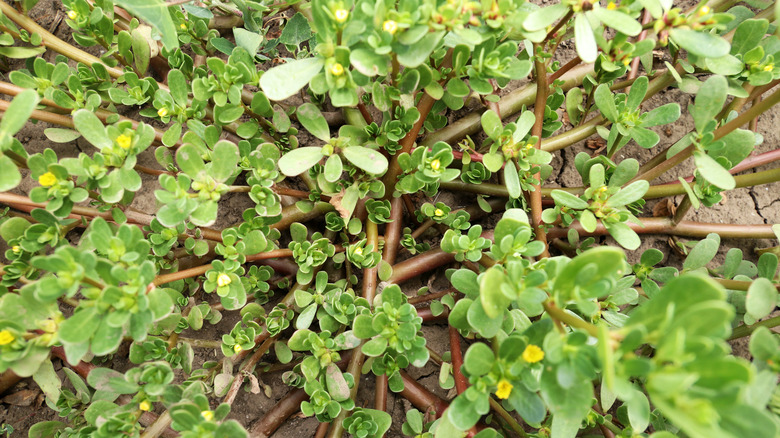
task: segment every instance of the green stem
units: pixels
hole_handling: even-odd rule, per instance
[[[583,320],[571,314],[560,308],[554,303],[549,300],[542,303],[545,310],[553,319],[564,323],[572,327],[584,330],[590,335],[594,337],[598,337],[598,328],[594,325]]]
[[[737,339],[748,336],[760,327],[764,327],[771,328],[776,327],[780,325],[780,316],[775,316],[775,317],[762,321],[756,323],[751,325],[741,325],[737,327],[733,330],[732,335],[728,339],[729,341]]]
[[[633,231],[639,234],[662,234],[685,237],[702,238],[711,233],[717,234],[722,238],[745,239],[774,239],[775,235],[772,229],[772,225],[761,224],[751,225],[709,223],[682,221],[675,226],[671,218],[641,218],[642,226],[632,223],[626,223]],[[599,223],[593,232],[586,232],[578,222],[567,228],[554,227],[547,234],[552,238],[565,238],[569,228],[576,229],[581,236],[599,236],[609,234],[603,224]]]
[[[522,427],[503,407],[500,403],[493,399],[493,397],[489,397],[489,402],[491,407],[510,427],[513,431],[521,437],[528,437],[528,435]]]

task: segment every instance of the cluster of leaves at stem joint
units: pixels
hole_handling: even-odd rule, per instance
[[[601,378],[601,407],[606,410],[616,405],[618,418],[627,431],[643,431],[652,423],[656,431],[683,432],[690,435],[731,436],[750,434],[774,436],[778,425],[765,408],[776,387],[773,361],[777,340],[763,332],[750,348],[760,355],[753,363],[730,355],[725,339],[729,336],[735,314],[741,307],[746,324],[766,316],[775,305],[778,294],[774,284],[778,258],[768,253],[755,265],[743,260],[740,250],[731,250],[724,265],[712,271],[724,277],[752,281],[749,291],[726,291],[707,276],[706,266],[716,254],[721,240],[714,234],[696,244],[690,251],[681,273],[670,267],[656,267],[663,257],[659,250],[647,250],[632,268],[619,248],[603,247],[590,250],[574,258],[556,257],[533,263],[507,247],[528,240],[530,226],[522,210],[509,210],[496,227],[492,256],[500,263],[479,274],[465,268],[447,272],[451,283],[466,296],[454,304],[448,322],[466,335],[473,333],[493,342],[491,346],[481,342],[474,343],[465,354],[463,372],[471,386],[456,398],[436,429],[436,436],[470,429],[489,409],[489,397],[494,394],[508,411],[515,410],[531,427],[551,429],[552,436],[574,436],[591,412],[594,379]],[[726,389],[731,385],[744,385],[763,394],[759,399]],[[573,330],[559,332],[552,321],[564,319]],[[646,295],[640,296],[632,286],[639,279]],[[635,353],[643,348],[653,348],[653,356]],[[738,417],[751,418],[750,424],[739,421]],[[723,396],[730,401],[725,406],[719,402]],[[692,348],[698,354],[684,356]],[[529,318],[544,316],[534,323]],[[685,292],[696,289],[695,296]],[[681,384],[686,391],[675,390]],[[674,373],[667,368],[674,363]]]
[[[535,122],[534,113],[527,111],[523,112],[518,118],[516,122],[502,126],[501,119],[494,111],[488,110],[482,114],[481,119],[482,126],[488,138],[483,146],[485,148],[489,147],[489,151],[483,155],[483,162],[486,169],[491,172],[497,172],[503,168],[505,183],[510,197],[519,198],[523,191],[533,190],[533,185],[538,185],[541,181],[534,176],[541,171],[543,180],[553,171],[549,164],[553,157],[550,153],[533,147],[540,140],[536,137],[528,135]]]
[[[552,190],[552,196],[555,202],[555,207],[544,210],[542,216],[543,220],[550,224],[560,221],[561,225],[569,226],[576,218],[587,232],[593,232],[600,222],[622,247],[633,250],[640,246],[640,237],[625,223],[629,221],[642,225],[631,210],[637,211],[644,203],[642,198],[649,188],[649,183],[645,180],[636,181],[624,187],[637,173],[639,166],[635,159],[624,160],[617,166],[604,156],[591,158],[585,153],[580,153],[575,159],[575,165],[587,187],[582,195],[578,196],[562,190]]]
[[[229,404],[222,404],[212,410],[206,396],[207,388],[199,382],[177,385],[172,383],[174,378],[173,370],[167,362],[147,362],[123,374],[106,368],[97,368],[91,371],[86,382],[70,369],[63,369],[74,390],[56,388],[59,395],[55,402],[61,415],[69,420],[68,424],[58,421],[41,422],[31,427],[30,436],[66,436],[107,438],[121,435],[138,436],[142,428],[138,421],[140,413],[151,410],[159,403],[169,410],[172,418],[171,427],[185,437],[219,436],[246,437],[247,433],[237,421],[225,419],[230,410]],[[121,405],[115,403],[121,394],[131,395],[131,401]]]
[[[417,314],[416,308],[407,302],[407,298],[398,285],[389,285],[377,298],[373,310],[365,309],[356,316],[352,324],[352,335],[357,339],[368,339],[362,344],[361,351],[370,358],[364,366],[364,371],[370,370],[376,375],[387,375],[390,390],[400,392],[404,387],[400,371],[411,365],[422,367],[427,363],[429,356],[425,339],[420,332],[422,320]]]
[[[419,223],[429,219],[436,223],[445,225],[455,230],[465,230],[471,227],[469,222],[470,217],[469,213],[463,210],[458,210],[452,211],[449,206],[441,202],[437,202],[436,204],[424,203],[419,210],[415,212]]]

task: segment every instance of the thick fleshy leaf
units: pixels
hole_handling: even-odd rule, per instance
[[[692,54],[707,58],[718,58],[728,54],[731,46],[726,40],[716,35],[707,32],[690,30],[690,29],[675,28],[670,30],[670,38],[681,47]]]
[[[727,97],[728,83],[725,77],[716,75],[707,79],[701,86],[696,96],[692,110],[688,110],[692,113],[696,130],[702,132],[707,123],[713,120],[717,114],[721,111]]]
[[[524,28],[529,31],[533,31],[542,30],[553,24],[565,16],[569,9],[565,3],[561,2],[548,7],[538,9],[527,16],[523,23]]]
[[[681,112],[679,103],[668,103],[645,113],[642,123],[642,127],[650,127],[672,123],[679,119]]]
[[[601,7],[597,7],[593,9],[593,14],[604,24],[620,32],[629,36],[637,36],[642,30],[642,25],[628,15],[622,12]]]
[[[610,89],[606,84],[600,84],[597,88],[594,94],[594,99],[597,106],[606,119],[614,122],[618,120],[618,114],[614,98]]]
[[[16,187],[21,181],[21,175],[15,163],[7,155],[0,155],[0,191],[7,191]]]
[[[593,30],[584,14],[578,13],[575,17],[574,33],[577,53],[583,62],[590,63],[595,61],[598,55],[598,48]]]
[[[515,163],[511,161],[504,166],[504,170],[505,184],[510,198],[519,198],[522,194],[522,188],[520,182],[519,177]]]
[[[697,169],[705,179],[712,184],[724,190],[730,190],[736,187],[736,182],[733,176],[714,159],[706,154],[701,152],[694,152],[694,159]]]
[[[349,146],[343,150],[343,156],[354,165],[367,172],[374,175],[381,175],[387,170],[388,166],[387,158],[380,152],[376,150],[360,146]]]
[[[84,109],[79,109],[73,116],[73,120],[75,127],[88,142],[100,149],[111,147],[113,143],[106,133],[105,127],[98,117],[91,111]]]
[[[321,147],[301,147],[288,152],[283,156],[282,156],[278,163],[280,171],[287,176],[296,176],[306,171],[319,162],[323,156]]]
[[[313,103],[305,103],[297,109],[298,121],[302,124],[304,128],[317,138],[326,142],[330,140],[330,131],[327,122],[319,109]]]
[[[116,0],[115,4],[125,9],[131,13],[147,22],[156,28],[160,34],[165,48],[171,51],[179,47],[177,32],[170,14],[165,0]]]
[[[630,204],[642,198],[649,188],[649,182],[645,180],[639,180],[623,188],[618,192],[610,197],[607,201],[606,206],[611,207],[618,207]]]
[[[316,57],[292,61],[273,68],[264,73],[259,83],[262,90],[270,100],[280,101],[288,98],[308,84],[311,79],[321,71],[324,62],[321,58]]]
[[[648,129],[641,127],[634,127],[630,129],[630,133],[631,137],[635,140],[637,144],[644,148],[650,148],[656,145],[661,140],[657,133]]]

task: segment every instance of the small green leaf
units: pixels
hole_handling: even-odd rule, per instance
[[[616,10],[612,10],[602,7],[597,7],[593,9],[593,13],[601,22],[618,31],[629,36],[637,36],[642,30],[642,25],[625,13]]]
[[[299,44],[308,40],[313,36],[309,22],[301,12],[297,12],[285,25],[279,38],[279,42],[286,45],[299,46]]]
[[[297,109],[298,121],[302,124],[304,128],[317,138],[326,142],[330,141],[330,131],[327,122],[317,106],[311,103],[305,103]]]
[[[696,130],[701,133],[707,123],[715,119],[716,115],[721,111],[727,97],[728,83],[725,77],[718,75],[714,75],[707,79],[701,86],[695,98],[694,104],[691,111],[693,117]]]
[[[640,245],[641,241],[637,233],[630,228],[627,224],[620,222],[605,225],[606,229],[617,242],[626,249],[633,250],[637,249]]]
[[[132,14],[146,21],[157,29],[161,36],[165,48],[171,51],[179,47],[177,32],[167,6],[165,0],[115,0],[116,5],[122,7]]]
[[[697,169],[708,182],[724,190],[730,190],[735,188],[736,182],[733,176],[719,163],[707,154],[698,151],[694,153],[694,159]]]
[[[84,109],[80,109],[74,114],[73,119],[75,127],[85,139],[99,149],[110,148],[113,144],[112,140],[107,136],[105,127],[98,117],[91,111]]]
[[[472,376],[482,376],[490,372],[495,361],[495,357],[491,348],[487,345],[481,342],[476,342],[470,346],[463,358],[463,368]]]
[[[681,47],[692,54],[706,58],[718,58],[728,54],[731,47],[727,41],[717,35],[704,31],[695,31],[690,29],[674,28],[669,31],[670,38]]]
[[[578,13],[575,17],[574,33],[577,53],[583,62],[590,63],[595,61],[598,55],[598,48],[593,31],[588,20],[583,13]]]
[[[610,197],[605,206],[612,207],[617,207],[630,204],[642,198],[649,188],[649,182],[645,180],[639,180],[623,188],[618,192]]]
[[[24,126],[38,103],[40,99],[36,90],[24,90],[15,97],[5,112],[0,120],[0,139],[7,136],[13,136]]]
[[[288,176],[296,176],[306,171],[319,162],[323,156],[321,147],[300,147],[287,152],[278,162],[279,168],[282,173]]]
[[[497,318],[502,315],[510,302],[509,298],[505,296],[501,290],[501,285],[503,284],[505,275],[502,268],[491,268],[480,277],[480,300],[487,316],[491,318]]]
[[[256,55],[259,48],[263,41],[263,36],[257,33],[241,28],[237,27],[232,30],[237,46],[244,49],[253,57]],[[289,25],[289,23],[285,27],[285,31]]]
[[[561,190],[552,190],[551,195],[557,204],[578,210],[586,209],[589,205],[586,201],[582,199],[577,196],[565,191]]]
[[[20,173],[15,163],[7,155],[0,155],[0,191],[8,191],[18,186],[22,178]]]
[[[503,125],[498,115],[492,110],[487,110],[482,114],[481,119],[481,124],[487,136],[493,139],[497,139],[503,130]]]
[[[777,304],[778,296],[778,291],[772,282],[765,278],[759,278],[752,282],[747,292],[746,302],[745,302],[747,313],[756,320],[766,317],[774,310]]]
[[[510,198],[518,198],[522,196],[522,188],[520,182],[519,177],[515,163],[512,161],[508,161],[504,167],[505,184]]]
[[[606,84],[600,84],[597,88],[594,94],[594,99],[597,106],[604,116],[607,119],[614,122],[618,120],[618,114],[614,98],[610,89]]]
[[[564,17],[569,12],[569,8],[566,4],[561,2],[545,8],[540,8],[529,14],[523,22],[523,27],[529,31],[536,31],[545,29]]]
[[[383,174],[388,169],[388,162],[386,157],[380,152],[376,150],[360,146],[349,146],[343,150],[343,156],[354,165],[370,174],[377,175]]]
[[[101,320],[98,316],[97,308],[91,307],[75,312],[71,317],[67,319],[60,325],[59,332],[60,339],[64,342],[74,344],[82,343],[90,339],[97,329]]]
[[[321,71],[324,62],[321,58],[315,57],[292,61],[273,68],[265,72],[261,78],[259,83],[261,88],[269,100],[280,101],[289,98],[309,83],[310,80]]]
[[[343,171],[343,167],[342,162],[340,156],[334,154],[327,159],[324,169],[324,176],[327,182],[335,182],[339,180],[341,176]]]

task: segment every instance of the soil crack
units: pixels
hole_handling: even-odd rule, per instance
[[[769,223],[766,217],[762,214],[762,210],[759,205],[757,194],[755,192],[754,188],[751,188],[748,192],[750,197],[753,201],[755,210],[758,215],[758,216],[762,218],[764,224],[768,224]]]

